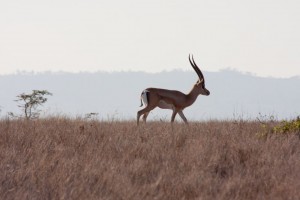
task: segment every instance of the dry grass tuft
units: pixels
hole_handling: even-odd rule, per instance
[[[247,122],[213,121],[198,123],[191,123],[188,127],[181,124],[174,124],[173,130],[169,123],[157,122],[151,122],[138,128],[134,122],[108,122],[90,121],[61,118],[50,118],[32,121],[12,120],[0,119],[0,183],[0,199],[149,199],[300,199],[300,140],[297,134],[280,135],[276,134],[270,135],[264,138],[258,137],[258,133],[262,131],[259,122]]]

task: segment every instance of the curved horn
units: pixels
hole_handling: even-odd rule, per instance
[[[200,82],[202,78],[204,83],[204,77],[201,71],[195,62],[193,58],[193,54],[192,57],[192,61],[190,58],[190,54],[189,57],[189,61],[192,66],[197,74],[199,78]]]

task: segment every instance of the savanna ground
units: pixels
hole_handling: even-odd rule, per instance
[[[271,133],[271,122],[262,123],[255,121],[218,121],[194,122],[187,126],[175,122],[173,130],[168,122],[151,122],[138,128],[134,121],[113,121],[109,122],[77,119],[70,119],[62,117],[54,117],[45,119],[31,120],[14,120],[4,119],[0,120],[0,199],[109,199],[113,200],[124,199],[225,199],[300,199],[300,142],[299,133],[279,134]]]

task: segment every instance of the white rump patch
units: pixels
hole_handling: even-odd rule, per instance
[[[147,106],[148,105],[147,94],[149,91],[148,90],[144,90],[141,95],[141,98],[144,105]]]

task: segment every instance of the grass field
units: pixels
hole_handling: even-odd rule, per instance
[[[188,127],[180,123],[175,123],[172,129],[169,123],[161,122],[151,122],[138,128],[133,121],[119,121],[105,122],[58,117],[31,121],[0,119],[0,199],[109,199],[113,200],[124,199],[175,199],[300,199],[300,144],[299,133],[281,134],[271,134],[258,122],[252,121],[214,121],[191,123]]]

